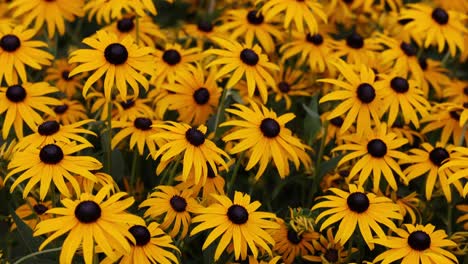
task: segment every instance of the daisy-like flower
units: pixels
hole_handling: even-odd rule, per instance
[[[280,66],[280,71],[275,74],[274,77],[277,85],[274,87],[275,101],[277,102],[284,98],[286,107],[286,111],[290,109],[292,103],[291,101],[291,97],[302,96],[311,96],[312,92],[310,88],[311,88],[312,83],[304,78],[304,74],[302,71],[296,70],[293,68],[287,68],[283,65]]]
[[[393,231],[399,236],[380,237],[374,240],[375,243],[390,248],[376,257],[372,262],[378,262],[382,261],[382,264],[391,263],[400,259],[402,259],[402,263],[419,263],[423,264],[440,263],[444,263],[448,264],[453,263],[458,263],[457,257],[449,251],[442,248],[445,247],[457,247],[456,243],[448,239],[444,230],[436,230],[432,224],[422,225],[417,225],[405,224],[407,231],[403,229],[398,229]]]
[[[375,39],[371,38],[365,38],[357,32],[353,32],[347,36],[346,39],[332,42],[332,53],[334,57],[338,58],[342,57],[346,57],[345,61],[349,63],[360,64],[367,64],[373,57],[377,55],[376,51],[381,48]]]
[[[18,150],[22,150],[28,148],[36,148],[41,147],[48,144],[52,144],[58,142],[62,142],[68,144],[72,144],[72,140],[90,147],[94,146],[84,137],[78,134],[83,134],[96,136],[95,133],[82,127],[83,126],[90,123],[95,120],[85,120],[71,124],[66,125],[62,125],[56,121],[52,120],[44,122],[40,124],[34,129],[33,128],[34,133],[27,136],[21,139],[18,143],[15,148]]]
[[[421,88],[426,96],[428,96],[430,87],[434,89],[437,98],[443,97],[443,91],[445,87],[451,84],[451,80],[448,76],[448,70],[442,66],[441,62],[434,60],[422,57],[421,56],[418,60],[420,66],[423,72],[423,78]]]
[[[227,165],[223,158],[229,157],[223,150],[219,148],[210,140],[206,138],[207,127],[203,125],[196,128],[183,123],[178,123],[167,120],[167,123],[154,126],[164,130],[156,133],[152,137],[155,139],[163,139],[168,141],[159,148],[158,152],[152,153],[154,159],[160,157],[160,162],[155,173],[159,174],[167,165],[171,161],[178,157],[183,157],[183,171],[182,173],[184,181],[188,178],[190,171],[193,170],[196,184],[200,181],[205,182],[208,171],[208,166],[210,166],[213,172],[217,173],[217,163],[227,169]]]
[[[384,111],[388,113],[388,126],[392,127],[400,113],[403,118],[405,124],[409,124],[410,122],[417,128],[419,128],[419,120],[418,113],[422,116],[427,115],[430,105],[424,96],[423,92],[417,85],[417,81],[411,79],[407,79],[406,74],[394,74],[387,75],[379,75],[379,82],[382,82],[382,89],[381,94],[384,99],[382,102]]]
[[[343,89],[331,92],[320,98],[320,103],[331,101],[339,100],[340,104],[335,108],[331,112],[327,117],[328,120],[344,115],[346,116],[340,129],[340,133],[347,131],[353,124],[356,120],[357,133],[361,135],[366,131],[370,131],[373,123],[380,124],[380,116],[382,104],[382,97],[381,92],[382,84],[377,82],[373,70],[364,64],[359,65],[359,70],[360,74],[356,73],[354,67],[341,60],[332,63],[339,71],[345,80],[333,79],[321,79],[317,81],[333,84]]]
[[[389,198],[383,197],[378,197],[372,193],[365,193],[363,188],[350,183],[348,192],[335,188],[329,188],[335,194],[323,196],[324,201],[318,203],[311,209],[314,210],[321,208],[330,208],[320,213],[316,220],[317,222],[325,217],[326,219],[321,226],[320,231],[341,220],[340,224],[335,236],[335,242],[344,245],[352,235],[358,225],[361,235],[370,249],[374,248],[374,239],[371,230],[375,232],[379,238],[385,238],[386,235],[379,223],[384,225],[392,230],[398,229],[391,219],[402,219],[398,205],[394,204]]]
[[[268,109],[262,105],[261,108],[255,103],[250,103],[251,108],[238,104],[233,105],[238,109],[227,109],[226,111],[243,119],[224,122],[221,126],[234,126],[233,130],[223,137],[223,141],[240,141],[229,152],[233,154],[248,151],[250,157],[245,169],[247,171],[251,169],[257,164],[259,164],[259,168],[256,174],[256,179],[260,179],[271,159],[273,161],[281,178],[288,176],[290,171],[289,166],[289,161],[292,161],[298,170],[301,163],[307,168],[312,164],[309,156],[306,152],[307,146],[301,142],[299,138],[293,136],[291,130],[285,127],[285,124],[295,118],[295,114],[289,113],[285,114],[278,117],[276,113]]]
[[[130,253],[118,256],[119,264],[135,263],[139,263],[143,264],[148,263],[164,263],[168,264],[175,263],[179,263],[177,258],[171,250],[179,252],[179,249],[175,246],[173,244],[172,238],[166,234],[164,232],[157,223],[153,222],[147,226],[143,225],[134,225],[128,230],[135,239],[135,243],[131,243]],[[100,264],[111,264],[116,261],[107,256]]]
[[[121,121],[134,121],[136,118],[144,116],[151,119],[155,118],[155,114],[152,108],[147,104],[151,101],[149,99],[137,98],[129,98],[126,100],[121,100],[121,98],[117,98],[117,99],[113,106],[112,118]],[[99,108],[105,108],[104,104],[100,102],[95,104],[100,107],[93,105],[92,112],[94,112]],[[103,117],[102,118],[106,119],[107,115]]]
[[[433,106],[430,110],[430,114],[421,119],[421,123],[427,123],[421,131],[422,135],[436,130],[442,129],[440,137],[440,143],[445,144],[452,140],[453,143],[457,144],[460,142],[463,133],[464,141],[468,144],[468,131],[464,130],[461,124],[461,115],[464,108],[459,106],[455,104],[447,103],[442,103]],[[464,118],[467,118],[466,113]]]
[[[322,23],[327,23],[327,16],[324,11],[322,4],[314,0],[303,0],[299,1],[295,0],[269,0],[264,3],[260,10],[267,21],[280,15],[284,21],[284,28],[289,29],[292,21],[299,32],[309,32],[315,35],[318,31],[318,18]]]
[[[352,152],[346,155],[339,161],[338,166],[358,157],[359,159],[353,166],[348,177],[349,181],[359,174],[359,186],[363,186],[366,182],[369,176],[373,176],[373,190],[376,194],[379,189],[381,176],[382,174],[393,190],[397,190],[398,186],[394,174],[395,173],[402,179],[405,185],[408,181],[395,159],[408,159],[407,155],[397,149],[407,143],[407,139],[401,138],[397,138],[396,134],[387,131],[387,127],[384,123],[373,131],[367,133],[362,137],[355,134],[342,137],[345,141],[350,142],[337,147],[332,151],[351,150]]]
[[[309,34],[311,33],[305,34],[303,33],[293,32],[292,35],[295,40],[288,42],[281,46],[280,51],[283,54],[281,59],[285,60],[294,56],[300,54],[299,60],[297,61],[297,65],[307,64],[312,72],[316,72],[320,73],[325,71],[328,66],[328,61],[332,55],[331,50],[332,39],[323,33]]]
[[[468,179],[468,148],[464,147],[454,147],[451,152],[449,157],[442,165],[439,170],[449,171],[453,171],[454,173],[448,176],[448,184],[454,184],[456,188],[460,191],[460,179]],[[468,193],[468,183],[465,181],[464,187],[461,193],[464,198]]]
[[[409,4],[407,9],[403,9],[400,14],[400,19],[406,19],[411,20],[404,27],[407,31],[411,32],[413,38],[418,39],[422,39],[424,42],[424,47],[428,47],[432,44],[436,44],[438,48],[438,52],[441,53],[447,44],[449,52],[452,56],[456,56],[457,48],[463,52],[464,46],[463,34],[468,34],[468,29],[465,28],[464,23],[468,17],[466,14],[452,10],[448,10],[438,7],[434,8],[425,4]]]
[[[348,258],[348,250],[344,248],[340,242],[336,242],[334,237],[332,228],[328,228],[326,232],[326,237],[320,234],[320,238],[312,241],[314,247],[317,253],[314,255],[305,255],[302,257],[306,260],[313,262],[320,262],[326,264],[344,264]],[[352,248],[351,251],[353,253],[357,251],[357,248]]]
[[[271,235],[266,232],[266,229],[278,229],[279,225],[275,222],[270,220],[276,218],[273,213],[257,211],[261,204],[257,201],[251,202],[249,195],[236,191],[234,195],[234,199],[232,202],[227,196],[213,195],[217,202],[205,208],[199,208],[196,213],[197,215],[192,220],[193,223],[200,223],[190,231],[192,236],[202,231],[214,228],[207,237],[203,245],[202,250],[204,250],[218,238],[221,237],[216,248],[214,259],[217,261],[228,245],[232,243],[234,250],[235,259],[242,260],[247,258],[248,248],[256,259],[259,252],[258,248],[262,249],[272,255],[271,247],[275,242]]]
[[[273,23],[275,19],[272,17],[268,20],[266,20],[262,13],[257,10],[238,9],[236,10],[229,10],[220,18],[223,22],[221,26],[219,26],[219,31],[233,39],[242,39],[243,42],[249,45],[253,44],[256,38],[264,50],[268,53],[272,53],[275,48],[275,42],[283,42],[283,34]]]
[[[203,55],[198,47],[185,49],[179,44],[166,44],[164,51],[156,50],[154,53],[153,63],[156,70],[150,81],[158,88],[161,88],[163,83],[167,82],[171,85],[181,77],[186,77],[196,70],[195,63],[202,59]]]
[[[444,87],[443,92],[443,97],[448,99],[451,102],[459,104],[464,104],[462,103],[468,102],[468,82],[463,80],[453,79],[454,80],[450,80],[446,87]]]
[[[35,1],[25,0],[17,0],[19,1],[14,1],[9,5],[9,9],[13,9],[12,16],[16,18],[21,18],[25,26],[33,25],[35,32],[38,32],[45,23],[47,26],[48,38],[52,38],[55,34],[56,29],[59,35],[64,35],[66,26],[65,21],[73,22],[76,17],[82,17],[84,14],[83,8],[84,0],[66,1],[68,0],[56,0],[52,1],[48,0],[39,0]]]
[[[146,15],[145,11],[149,11],[152,15],[156,15],[157,12],[153,1],[149,0],[129,0],[131,1],[123,0],[96,0],[87,2],[84,7],[84,11],[88,14],[88,19],[90,20],[95,17],[98,24],[106,23],[104,24],[110,24],[111,20],[118,19],[122,18],[123,14],[128,13],[135,13],[140,16],[144,16]],[[169,0],[167,1],[171,2],[174,0]]]
[[[418,219],[422,219],[422,217],[417,205],[421,205],[421,201],[416,192],[413,192],[403,197],[399,195],[398,195],[396,191],[392,191],[388,195],[389,188],[387,188],[387,194],[386,196],[391,198],[391,199],[401,208],[399,209],[404,221],[406,216],[409,216],[409,218],[412,224],[416,223]]]
[[[80,64],[69,73],[70,77],[80,73],[94,71],[87,79],[83,87],[83,96],[86,96],[92,84],[99,80],[104,75],[104,93],[107,100],[111,100],[112,89],[115,85],[120,94],[121,98],[125,100],[127,97],[127,84],[132,88],[134,97],[138,97],[140,83],[143,87],[148,90],[148,82],[144,75],[146,73],[153,73],[154,66],[151,62],[151,57],[149,54],[154,50],[149,47],[138,47],[131,36],[127,36],[123,40],[119,40],[115,34],[100,30],[94,36],[83,39],[84,43],[93,49],[80,49],[71,53],[69,63],[76,63]]]
[[[57,217],[45,220],[38,224],[34,233],[35,236],[50,234],[48,238],[43,242],[39,248],[40,251],[51,242],[63,234],[69,233],[63,243],[63,248],[60,254],[60,263],[72,263],[74,255],[80,245],[82,246],[83,253],[85,264],[92,264],[95,244],[108,256],[115,260],[119,254],[128,254],[131,250],[131,243],[135,244],[135,238],[128,229],[128,224],[137,225],[144,225],[144,219],[124,211],[133,204],[134,200],[132,197],[126,197],[128,193],[120,192],[109,196],[109,188],[103,187],[95,196],[89,193],[82,193],[77,201],[66,198],[61,201],[65,207],[59,207],[50,209],[45,213],[58,215]]]
[[[46,43],[41,41],[31,40],[35,34],[34,30],[25,28],[22,26],[16,26],[16,27],[5,29],[0,32],[0,62],[2,63],[2,67],[0,67],[0,84],[5,77],[6,83],[11,84],[17,82],[17,77],[18,75],[21,81],[26,82],[27,80],[27,76],[25,66],[26,65],[34,69],[39,70],[45,65],[50,65],[53,58],[51,54],[38,48],[47,47]]]
[[[6,112],[2,126],[2,135],[4,139],[6,139],[12,126],[13,126],[16,134],[16,137],[21,138],[23,137],[23,122],[27,124],[31,129],[35,129],[39,124],[43,122],[43,117],[36,111],[40,111],[53,116],[55,115],[51,107],[52,106],[60,105],[60,101],[47,95],[59,91],[55,88],[44,82],[38,83],[29,83],[17,84],[6,87],[0,87],[0,115]]]
[[[215,111],[217,107],[221,93],[221,88],[219,88],[214,77],[215,75],[215,71],[210,71],[205,78],[205,71],[201,67],[197,67],[197,70],[187,75],[183,75],[179,76],[175,84],[164,86],[162,88],[170,92],[161,100],[160,104],[168,104],[167,108],[171,110],[175,110],[179,113],[178,120],[189,124],[198,125],[204,124]]]
[[[163,143],[161,140],[154,140],[151,136],[159,131],[157,128],[153,127],[153,125],[160,121],[153,120],[149,118],[143,117],[138,117],[133,120],[129,121],[112,121],[112,128],[121,128],[121,130],[113,136],[111,146],[113,149],[126,137],[130,136],[130,149],[134,149],[136,144],[138,152],[141,156],[144,154],[145,146],[147,146],[151,154],[152,153],[156,152],[156,145],[159,145]]]
[[[211,67],[215,65],[222,65],[215,76],[215,80],[221,78],[232,72],[232,74],[226,85],[227,88],[231,88],[239,82],[244,75],[247,83],[248,93],[251,98],[257,88],[264,102],[266,102],[268,97],[267,86],[273,87],[275,86],[275,82],[269,71],[274,70],[279,70],[279,67],[273,63],[268,61],[268,58],[266,54],[262,54],[261,48],[257,45],[244,45],[228,39],[224,39],[216,37],[212,39],[220,46],[224,49],[211,49],[206,51],[207,54],[213,54],[219,56],[215,60],[209,63],[206,67]]]
[[[40,184],[40,199],[44,201],[52,181],[59,192],[67,197],[71,195],[66,185],[64,180],[69,181],[76,194],[81,194],[78,182],[72,174],[77,174],[95,181],[96,179],[95,175],[90,172],[102,168],[102,164],[95,158],[88,156],[72,156],[72,154],[90,146],[82,144],[78,145],[66,145],[62,143],[56,144],[48,144],[39,149],[33,148],[28,148],[22,151],[16,152],[8,165],[9,172],[6,177],[5,181],[9,179],[14,175],[19,173],[19,175],[14,181],[10,189],[11,193],[21,182],[28,180],[28,182],[24,188],[23,193],[23,198],[27,196],[34,186]]]
[[[75,95],[77,91],[81,89],[83,86],[81,82],[84,76],[81,74],[73,76],[69,76],[71,71],[78,65],[74,64],[69,64],[66,59],[59,59],[54,61],[54,66],[47,69],[47,74],[43,80],[51,82],[62,92],[70,99]]]
[[[210,42],[213,36],[218,36],[218,37],[224,34],[220,32],[219,27],[209,20],[208,19],[200,18],[196,24],[185,24],[183,28],[183,33],[189,38],[196,39],[197,43],[197,46],[201,47],[204,42]]]
[[[150,194],[149,198],[142,202],[138,207],[149,207],[145,212],[145,217],[157,218],[165,215],[160,226],[163,230],[168,231],[171,237],[176,237],[180,232],[180,239],[184,239],[187,234],[192,219],[190,213],[194,213],[198,205],[197,201],[192,196],[192,192],[189,188],[181,191],[171,186],[159,185],[154,192]]]
[[[26,197],[26,203],[18,207],[15,211],[18,217],[27,225],[34,230],[37,224],[41,221],[51,218],[49,214],[44,213],[53,206],[51,201],[42,202],[38,202],[35,198],[31,197]],[[16,229],[16,224],[11,225],[11,230]]]
[[[60,104],[53,108],[54,114],[53,116],[49,116],[49,119],[54,119],[61,124],[68,125],[76,123],[82,120],[88,119],[85,108],[80,101],[74,100],[62,99]]]

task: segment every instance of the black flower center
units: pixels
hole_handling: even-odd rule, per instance
[[[21,46],[21,42],[19,38],[17,36],[10,34],[6,34],[8,35],[4,35],[0,40],[0,46],[3,50],[8,52],[12,52],[16,50]]]
[[[65,113],[68,109],[68,105],[67,104],[63,104],[63,105],[56,106],[54,109],[54,112],[57,114],[61,114]]]
[[[345,120],[341,117],[336,117],[332,119],[331,118],[330,123],[336,127],[340,127],[339,128],[343,125],[344,121]]]
[[[414,56],[417,54],[417,49],[412,44],[404,42],[403,41],[400,45],[401,50],[409,57]]]
[[[311,43],[312,43],[317,46],[321,45],[322,44],[324,40],[321,34],[317,34],[311,35],[310,33],[306,35],[306,40]]]
[[[423,231],[413,231],[408,237],[408,243],[411,248],[418,251],[423,251],[429,248],[431,244],[431,238],[428,234]]]
[[[354,49],[361,49],[364,45],[364,40],[362,36],[355,32],[354,32],[346,38],[346,44],[350,47]]]
[[[150,130],[152,125],[152,121],[150,119],[146,118],[139,117],[134,120],[134,125],[137,129],[144,130],[142,131]]]
[[[253,66],[254,66],[258,63],[259,59],[259,56],[251,49],[246,48],[241,51],[240,57],[242,61],[243,62],[248,65]]]
[[[119,31],[124,33],[129,32],[133,29],[135,25],[133,21],[133,18],[126,18],[119,20],[117,23],[117,28]]]
[[[357,89],[357,96],[361,102],[366,103],[370,103],[375,99],[376,95],[375,90],[372,85],[371,85],[367,83],[363,83],[359,85]]]
[[[370,203],[368,198],[366,194],[360,192],[356,192],[351,194],[350,194],[347,199],[347,204],[350,210],[357,213],[362,213],[366,211],[369,207]]]
[[[333,263],[337,262],[339,257],[338,251],[335,249],[329,248],[331,249],[327,249],[324,255],[325,259],[330,262]]]
[[[180,196],[176,195],[174,195],[170,200],[170,204],[173,209],[177,212],[184,212],[186,209],[187,204],[186,199]]]
[[[288,93],[291,89],[290,85],[286,82],[285,81],[281,81],[278,85],[278,89],[283,93]]]
[[[386,155],[387,151],[387,147],[385,143],[380,139],[373,139],[369,141],[367,145],[367,149],[368,153],[374,157],[379,158],[380,158]]]
[[[427,59],[423,57],[422,57],[418,59],[418,62],[420,66],[423,69],[421,70],[426,70],[428,68]]]
[[[67,70],[64,71],[62,71],[61,76],[63,80],[68,81],[72,80],[74,78],[69,76],[70,72]]]
[[[280,127],[279,123],[275,120],[271,118],[267,118],[263,119],[260,125],[260,129],[264,136],[268,137],[269,138],[273,138],[277,136],[280,132]]]
[[[55,134],[60,128],[60,124],[56,121],[46,121],[39,125],[38,128],[38,133],[43,136],[49,136]]]
[[[170,65],[173,66],[179,63],[181,60],[182,59],[180,54],[177,50],[171,49],[164,51],[163,56],[164,57],[162,57],[165,62]]]
[[[205,140],[205,136],[202,132],[195,128],[191,128],[186,131],[185,136],[189,143],[195,146],[199,146],[203,144]]]
[[[122,102],[120,104],[125,110],[130,108],[134,106],[135,105],[135,101],[131,100],[126,100],[128,101]]]
[[[440,8],[435,8],[432,13],[431,15],[434,21],[436,21],[438,24],[443,25],[447,24],[449,20],[449,15],[444,9]]]
[[[354,0],[343,0],[343,2],[347,3],[345,4],[350,4],[354,2]]]
[[[291,243],[296,245],[300,243],[302,239],[302,236],[297,234],[298,233],[291,229],[288,229],[287,236],[287,238]]]
[[[253,11],[249,11],[247,15],[247,19],[249,23],[254,25],[258,25],[262,24],[264,20],[264,16],[259,12],[255,10],[251,10]]]
[[[457,121],[461,120],[460,119],[460,113],[456,111],[450,111],[449,114],[451,117],[453,119]]]
[[[400,77],[396,77],[392,79],[390,84],[392,89],[396,92],[399,93],[406,93],[409,89],[409,85],[408,81],[404,78]]]
[[[96,202],[92,201],[84,201],[79,203],[75,209],[74,213],[76,218],[82,223],[92,223],[98,220],[101,216],[101,209],[99,205]]]
[[[436,147],[430,152],[429,157],[432,163],[437,166],[441,166],[442,162],[450,157],[450,156],[448,152],[445,148],[440,147]]]
[[[230,221],[238,225],[246,223],[249,217],[249,215],[247,211],[243,206],[237,205],[234,204],[228,208],[227,215]]]
[[[137,246],[144,246],[149,243],[151,239],[151,235],[148,229],[144,226],[138,225],[133,225],[128,231],[132,234],[135,239]]]
[[[193,97],[196,103],[200,105],[204,105],[205,104],[209,101],[210,97],[210,95],[209,91],[205,87],[201,87],[194,92]]]
[[[414,20],[410,18],[407,19],[399,19],[398,22],[400,25],[405,25]]]
[[[104,52],[104,55],[107,61],[112,64],[116,65],[120,65],[126,62],[128,58],[128,52],[125,46],[122,45],[118,43],[114,43],[107,46]]]
[[[33,209],[37,215],[41,215],[45,213],[48,209],[46,206],[40,203],[39,203],[35,205],[34,204]]]
[[[12,85],[7,88],[6,95],[7,99],[12,102],[16,103],[21,102],[25,99],[27,94],[25,89],[20,85]]]
[[[56,164],[60,162],[64,157],[64,153],[60,147],[54,144],[48,144],[41,149],[39,154],[40,158],[41,161],[47,164]]]
[[[339,177],[345,178],[349,176],[350,172],[349,170],[341,170],[337,173],[341,176]]]
[[[211,22],[204,20],[202,20],[198,22],[197,27],[200,31],[208,33],[213,31],[213,24]]]

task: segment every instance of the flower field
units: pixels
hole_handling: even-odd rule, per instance
[[[0,263],[82,263],[239,264],[374,263],[433,264],[468,263],[468,51],[468,0],[73,0],[0,0]]]

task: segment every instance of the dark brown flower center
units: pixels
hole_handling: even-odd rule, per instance
[[[255,25],[259,25],[263,23],[264,21],[264,17],[261,13],[256,10],[251,10],[253,11],[249,11],[247,15],[247,19],[249,23]]]
[[[101,209],[99,205],[96,202],[92,201],[84,201],[79,203],[75,209],[74,213],[76,218],[82,223],[92,223],[98,220],[101,216]]]
[[[445,148],[440,147],[436,147],[429,153],[429,157],[432,163],[437,166],[441,166],[444,160],[448,159],[450,156],[448,152]]]
[[[202,132],[195,128],[191,128],[186,131],[185,136],[187,140],[191,144],[195,146],[199,146],[203,144],[205,141],[205,136]]]
[[[56,106],[54,109],[54,112],[57,114],[61,114],[65,113],[68,109],[68,105],[67,104],[63,104],[63,105]]]
[[[150,130],[152,125],[152,121],[148,118],[145,118],[139,117],[134,120],[134,124],[135,128],[145,131],[148,130]]]
[[[107,46],[104,51],[104,55],[107,61],[112,64],[116,65],[120,65],[125,63],[127,61],[128,57],[128,52],[126,48],[126,47],[121,44],[117,43],[114,43]]]
[[[182,59],[180,54],[177,50],[171,49],[164,51],[163,56],[164,57],[162,57],[165,62],[170,65],[173,66],[179,63],[181,60]]]
[[[431,242],[431,238],[428,234],[423,231],[413,231],[408,237],[407,241],[410,247],[415,250],[419,251],[423,251],[429,248],[430,248]]]
[[[133,100],[129,100],[125,101],[120,103],[120,104],[123,108],[124,109],[126,110],[134,106],[135,105],[135,101]]]
[[[385,143],[380,139],[373,139],[368,142],[367,147],[368,153],[372,156],[377,158],[381,158],[385,156],[387,152],[387,147]]]
[[[38,215],[42,215],[49,209],[43,204],[39,203],[33,206],[33,208],[34,212]]]
[[[64,153],[60,147],[54,144],[48,144],[41,148],[39,155],[41,161],[47,164],[56,164],[60,162],[64,157]]]
[[[240,225],[245,223],[248,221],[249,215],[246,209],[242,206],[234,204],[228,208],[227,215],[230,221],[236,224]]]
[[[273,138],[277,136],[280,132],[280,127],[279,123],[275,120],[271,118],[266,118],[262,120],[260,127],[260,129],[264,136],[268,137],[269,138]]]
[[[320,46],[324,41],[324,40],[321,34],[316,33],[318,34],[311,35],[310,33],[306,35],[306,40],[311,43],[317,46]]]
[[[60,127],[60,124],[56,121],[46,121],[44,122],[38,126],[38,133],[43,136],[49,136],[54,134],[59,131]]]
[[[325,259],[330,262],[333,263],[337,262],[339,258],[339,255],[337,250],[332,248],[328,249],[327,249],[324,255]]]
[[[197,27],[200,31],[208,33],[213,31],[213,24],[210,22],[206,20],[200,20],[197,25]]]
[[[355,32],[354,32],[346,38],[346,45],[354,49],[361,49],[364,45],[364,40],[362,36]]]
[[[16,36],[11,34],[6,34],[8,35],[4,35],[0,40],[0,46],[4,51],[9,52],[13,52],[18,49],[21,45],[21,43],[20,39]]]
[[[287,238],[291,243],[296,245],[300,243],[302,239],[302,236],[297,234],[298,233],[291,229],[288,229],[287,236]]]
[[[193,97],[195,101],[198,105],[202,105],[206,104],[209,100],[210,98],[210,94],[207,88],[203,87],[201,87],[194,92]]]
[[[356,192],[351,194],[350,194],[347,199],[347,204],[350,210],[355,212],[358,213],[362,213],[366,211],[369,208],[370,202],[366,194],[360,192]]]
[[[186,209],[187,204],[186,199],[180,196],[176,195],[174,195],[170,200],[170,204],[173,209],[177,212],[184,212]]]
[[[149,243],[151,239],[151,235],[148,229],[144,226],[138,225],[133,225],[128,231],[132,234],[135,239],[137,247],[138,246],[144,246]]]
[[[62,79],[66,81],[69,81],[73,79],[74,78],[70,76],[70,72],[68,70],[64,70],[63,72],[62,70],[61,77]]]
[[[444,9],[440,8],[435,8],[432,13],[431,15],[434,21],[436,21],[438,24],[443,25],[447,24],[449,20],[449,15]]]
[[[396,77],[392,79],[390,84],[392,89],[396,92],[399,93],[406,93],[409,89],[409,85],[408,81],[404,78],[400,77]]]
[[[7,88],[6,95],[7,99],[12,102],[17,103],[21,102],[25,99],[27,94],[25,89],[20,85],[12,85]]]
[[[291,89],[290,85],[286,82],[285,81],[281,81],[278,85],[278,89],[283,93],[288,93]]]
[[[255,66],[258,62],[259,60],[259,56],[251,49],[245,48],[247,49],[243,49],[240,54],[240,59],[246,64],[251,66]]]
[[[135,25],[133,21],[133,17],[131,18],[126,18],[122,19],[117,22],[117,28],[120,32],[125,33],[129,32],[133,29]]]
[[[376,95],[375,90],[372,85],[371,85],[367,83],[363,83],[359,85],[357,89],[357,96],[360,101],[367,104],[372,102],[375,99]]]
[[[417,49],[410,43],[402,42],[400,45],[401,50],[409,57],[414,56],[417,54]]]

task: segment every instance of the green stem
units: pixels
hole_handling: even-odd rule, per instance
[[[131,173],[130,184],[134,189],[136,182],[136,173],[138,164],[138,160],[139,154],[137,149],[134,149],[132,162]]]
[[[21,258],[12,264],[17,264],[21,263],[30,258],[43,254],[52,253],[52,252],[61,251],[62,249],[62,247],[57,247],[59,248],[54,248],[41,251],[32,253]]]
[[[231,176],[230,181],[228,187],[228,195],[232,195],[233,193],[233,188],[240,166],[241,163],[244,156],[244,152],[242,152],[239,156],[237,161],[236,162],[234,170],[232,175]]]
[[[448,204],[447,215],[447,234],[449,237],[452,233],[452,229],[453,215],[453,208],[451,203]]]
[[[349,263],[351,259],[353,245],[354,241],[354,237],[356,232],[354,232],[351,236],[349,240],[348,241],[349,245],[348,243],[348,257],[347,255],[346,263]]]
[[[217,113],[215,119],[214,128],[213,128],[215,139],[217,136],[217,131],[219,124],[220,120],[220,116],[224,113],[224,103],[227,97],[227,90],[228,89],[224,88],[222,93],[220,101],[218,107]]]
[[[111,175],[111,171],[112,153],[111,141],[112,139],[112,102],[113,101],[109,100],[108,105],[107,124],[108,142],[106,142],[107,144],[107,154],[106,156],[107,160],[106,164],[107,168],[107,170],[106,170],[109,175]]]
[[[315,174],[316,177],[315,177],[317,181],[319,180],[318,178],[320,171],[320,167],[324,152],[326,139],[327,135],[327,130],[328,132],[327,126],[328,128],[328,122],[325,122],[322,127],[322,137],[321,139],[320,146],[316,161]]]

